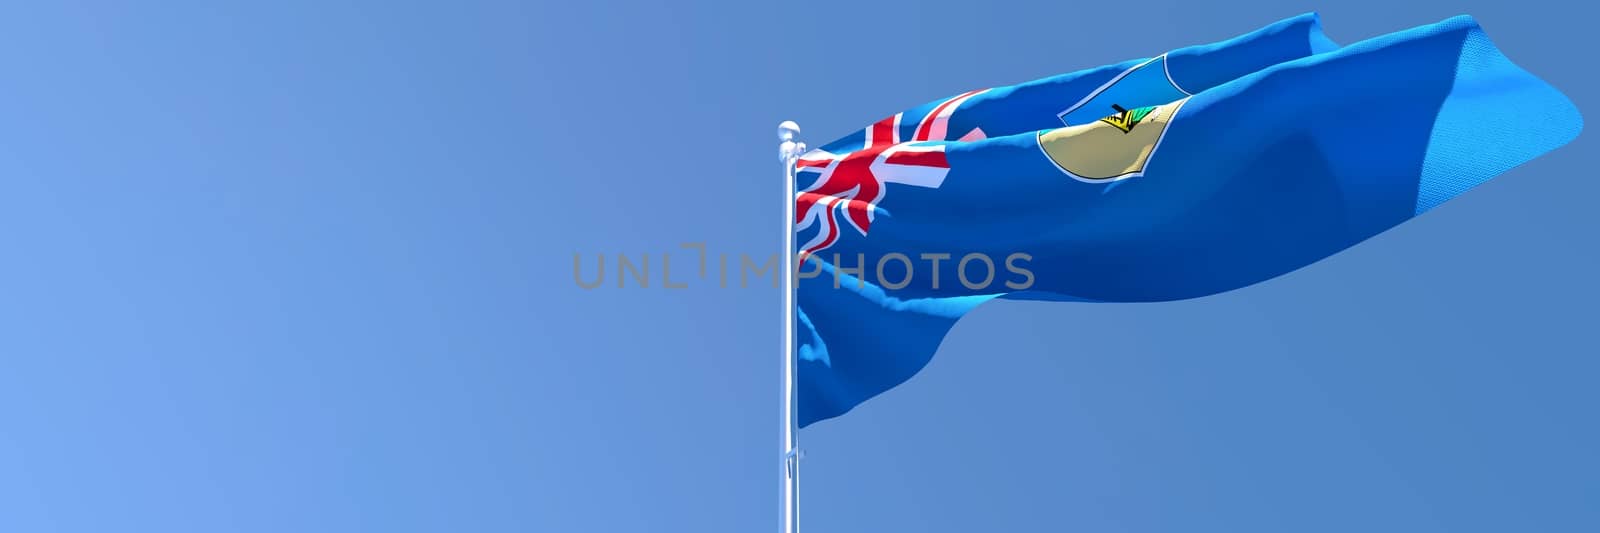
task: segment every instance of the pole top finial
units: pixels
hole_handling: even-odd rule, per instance
[[[780,141],[794,141],[800,132],[798,124],[792,121],[783,121],[778,127],[778,136]]]
[[[798,125],[792,121],[785,121],[780,124],[778,129],[780,159],[787,165],[793,165],[795,160],[806,152],[806,145],[797,140],[800,130]]]

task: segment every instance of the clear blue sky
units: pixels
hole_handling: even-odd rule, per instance
[[[572,254],[672,254],[675,281],[694,271],[693,241],[731,256],[776,252],[782,195],[773,126],[793,118],[816,145],[896,110],[972,88],[1001,85],[1225,38],[1303,11],[1320,11],[1329,35],[1341,43],[1471,13],[1508,56],[1600,116],[1600,81],[1579,43],[1592,32],[1593,8],[1562,1],[1165,2],[871,3],[821,2],[550,3],[274,2],[270,4],[37,2],[0,6],[0,531],[389,531],[768,531],[777,528],[778,290],[767,288],[581,289],[572,281]],[[1214,298],[1130,306],[999,301],[960,322],[928,369],[903,387],[804,432],[806,531],[1188,531],[1600,531],[1600,393],[1593,302],[1599,301],[1594,132],[1395,230],[1284,278]]]

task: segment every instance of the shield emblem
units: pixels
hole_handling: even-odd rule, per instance
[[[1078,180],[1089,182],[1106,182],[1140,176],[1157,149],[1172,118],[1187,100],[1185,98],[1169,104],[1128,109],[1117,107],[1118,112],[1087,124],[1042,131],[1038,135],[1038,142],[1042,150],[1060,170]]]
[[[1158,146],[1168,122],[1190,93],[1180,88],[1172,78],[1167,67],[1167,57],[1163,55],[1141,63],[1119,74],[1057,115],[1066,127],[1040,132],[1038,138],[1041,148],[1060,170],[1078,180],[1089,182],[1106,182],[1139,176]]]

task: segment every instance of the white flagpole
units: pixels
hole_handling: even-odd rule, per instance
[[[790,120],[779,124],[780,157],[785,167],[784,203],[785,207],[783,261],[779,274],[782,278],[783,296],[783,358],[782,413],[783,431],[782,453],[783,533],[799,533],[799,463],[800,457],[796,424],[795,395],[796,362],[795,357],[795,272],[794,225],[795,215],[796,167],[798,159],[806,150],[805,144],[796,140],[799,133],[799,126]]]

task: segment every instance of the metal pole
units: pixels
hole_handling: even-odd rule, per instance
[[[794,259],[795,253],[794,238],[796,167],[798,159],[806,150],[804,143],[798,142],[799,126],[791,120],[779,124],[780,156],[785,168],[784,205],[784,238],[783,261],[780,268],[783,292],[783,328],[782,443],[781,451],[782,455],[783,533],[799,533],[799,453],[795,412],[795,308]]]

